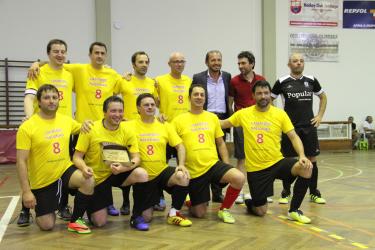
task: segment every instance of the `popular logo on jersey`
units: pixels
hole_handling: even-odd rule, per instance
[[[297,14],[301,12],[302,8],[302,5],[301,0],[291,0],[290,3],[290,9],[293,14]]]

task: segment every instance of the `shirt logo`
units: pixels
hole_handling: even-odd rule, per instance
[[[305,87],[308,87],[309,85],[309,83],[305,81],[304,83]]]
[[[292,88],[292,87],[293,86],[289,85],[285,88],[289,89]]]

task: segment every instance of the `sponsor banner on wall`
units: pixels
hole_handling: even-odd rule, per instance
[[[305,61],[316,62],[338,62],[339,42],[337,34],[329,34],[307,33],[291,33],[289,36],[289,54],[295,53],[299,53],[304,55]]]
[[[290,0],[289,17],[289,24],[292,26],[310,26],[321,27],[337,27],[339,20],[339,0]]]
[[[364,29],[375,29],[375,1],[343,1],[343,28]]]

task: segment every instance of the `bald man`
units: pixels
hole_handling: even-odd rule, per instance
[[[302,54],[294,53],[289,57],[288,66],[290,69],[290,74],[278,79],[273,87],[271,96],[274,100],[281,94],[284,100],[284,109],[289,116],[294,126],[297,133],[302,140],[306,156],[312,162],[313,166],[312,174],[309,186],[311,203],[324,204],[327,202],[321,196],[320,192],[317,188],[318,172],[316,156],[320,154],[317,132],[317,128],[322,120],[327,104],[327,97],[318,80],[313,76],[308,76],[303,74],[304,68],[304,58]],[[296,157],[297,155],[291,142],[285,134],[283,134],[282,141],[282,150],[284,157]],[[290,193],[290,185],[283,182],[284,187],[279,202],[281,204],[287,204]],[[318,114],[315,116],[313,112],[313,95],[316,95],[320,101]]]

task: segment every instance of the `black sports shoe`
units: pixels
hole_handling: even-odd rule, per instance
[[[58,218],[59,218],[65,221],[70,221],[70,220],[72,216],[72,214],[70,210],[70,208],[68,205],[66,206],[57,212],[57,214]]]
[[[17,221],[17,225],[20,227],[25,227],[30,225],[30,219],[31,215],[30,212],[27,212],[23,210],[21,210],[19,217]]]
[[[129,205],[123,205],[120,209],[121,216],[122,215],[129,215],[130,213],[130,209]]]

